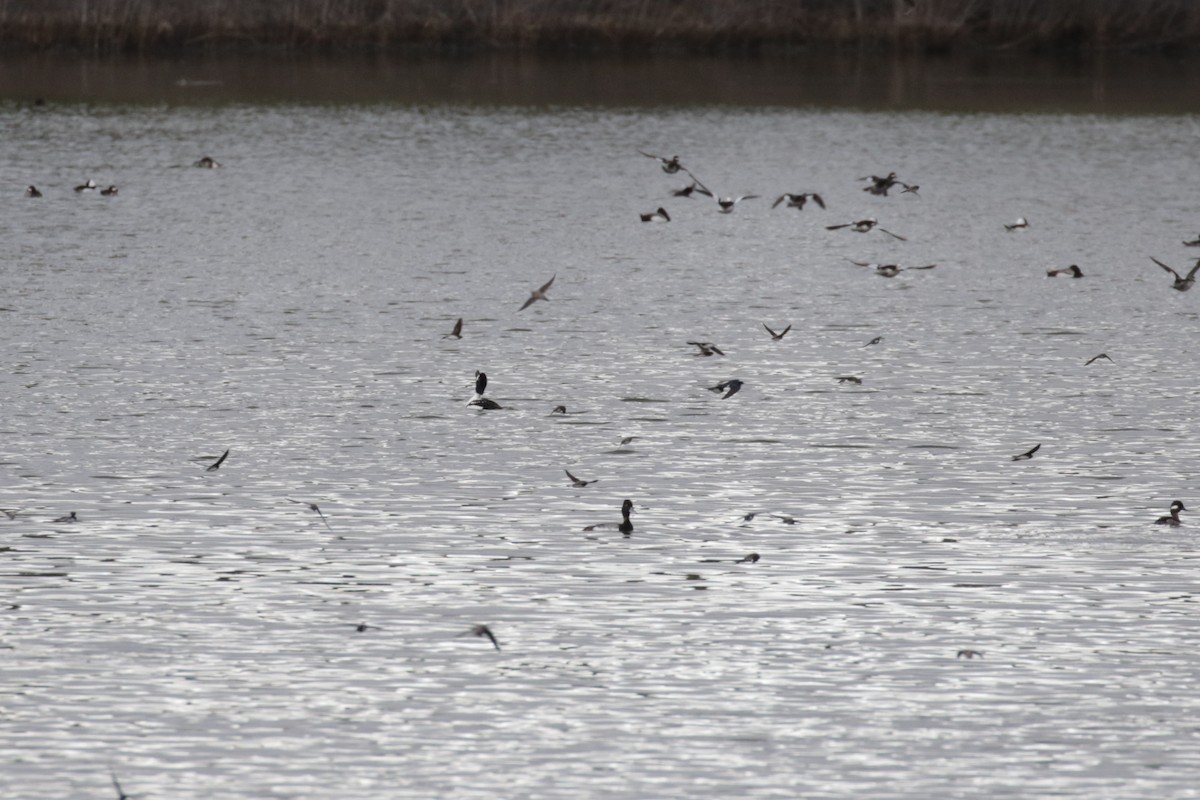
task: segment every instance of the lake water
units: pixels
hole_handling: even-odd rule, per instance
[[[1164,115],[963,112],[689,102],[609,104],[252,100],[218,94],[199,101],[29,103],[15,98],[0,107],[3,390],[2,506],[19,512],[0,521],[0,795],[25,798],[114,797],[110,769],[133,798],[1063,798],[1196,797],[1200,661],[1198,525],[1154,526],[1173,499],[1196,505],[1199,292],[1178,293],[1150,255],[1183,270],[1200,255],[1195,187],[1200,119],[1185,107]],[[637,152],[673,154],[719,194],[760,194],[725,216],[710,199],[669,196],[688,182]],[[870,196],[860,177],[894,171],[921,191]],[[821,192],[828,209],[771,207],[782,192]],[[825,229],[869,216],[906,239]],[[849,261],[938,266],[885,279]],[[468,408],[478,369],[503,411]],[[623,499],[634,501],[632,535],[586,525],[618,522]],[[71,189],[89,178],[120,187],[115,198]],[[705,389],[736,377],[745,386],[728,400]],[[673,221],[643,225],[637,216],[663,205]],[[549,300],[517,310],[552,275]],[[688,340],[716,343],[725,356],[701,357]],[[1045,277],[1072,263],[1082,280]],[[486,623],[502,649],[470,631]],[[598,483],[575,489],[563,470]],[[208,154],[222,169],[191,167]]]

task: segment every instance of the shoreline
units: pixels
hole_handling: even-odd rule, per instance
[[[517,51],[544,53],[694,55],[761,55],[817,50],[860,49],[931,55],[980,52],[1079,53],[1118,50],[1191,54],[1200,51],[1200,5],[1191,0],[1157,0],[1135,3],[1100,0],[1044,0],[1036,4],[947,0],[811,0],[787,5],[765,0],[684,0],[653,4],[639,0],[580,1],[567,5],[541,0],[461,0],[451,6],[414,0],[292,0],[286,3],[247,3],[233,10],[223,3],[180,4],[162,0],[11,0],[0,9],[0,43],[7,52],[174,55],[196,52],[390,52],[423,51],[442,54]]]

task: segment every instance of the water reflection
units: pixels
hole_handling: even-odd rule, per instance
[[[303,102],[308,103],[367,103],[642,107],[704,105],[911,109],[951,111],[1061,111],[1107,113],[1196,113],[1200,105],[1200,59],[1100,52],[1090,56],[968,55],[921,56],[834,50],[815,52],[787,52],[743,58],[651,57],[571,57],[525,54],[370,56],[192,56],[168,60],[133,58],[86,59],[52,55],[6,55],[0,63],[0,97],[21,101],[196,104]]]

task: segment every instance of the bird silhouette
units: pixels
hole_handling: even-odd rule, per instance
[[[545,294],[550,288],[556,278],[556,274],[549,281],[536,290],[532,292],[530,297],[525,302],[519,310],[523,310],[538,300],[548,301],[549,299]]]

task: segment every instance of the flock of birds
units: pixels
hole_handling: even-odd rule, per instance
[[[98,191],[100,195],[112,197],[119,195],[119,187],[111,184],[101,189],[94,179],[88,178],[83,183],[73,187],[73,191],[77,194],[81,194]],[[221,167],[221,164],[210,157],[205,156],[193,163],[193,167],[212,169]],[[43,192],[35,185],[26,185],[24,195],[29,198],[43,198]]]
[[[670,191],[672,197],[685,198],[700,195],[714,199],[720,213],[731,214],[740,202],[760,198],[757,194],[723,196],[712,191],[675,155],[669,157],[638,150],[640,154],[657,162],[664,173],[671,175],[682,173],[690,178],[690,184]],[[894,171],[883,176],[869,175],[858,179],[867,183],[861,190],[873,195],[887,197],[892,189],[899,187],[901,193],[919,197],[919,185],[900,180]],[[818,191],[784,192],[770,206],[803,210],[809,201],[826,210],[825,200]],[[860,233],[877,230],[897,240],[908,241],[905,237],[879,226],[877,218],[869,218],[825,226],[830,232],[845,229]],[[892,278],[903,272],[935,269],[937,264],[903,266],[893,263],[882,264],[849,260],[854,265],[873,269],[878,276]],[[1172,288],[1181,292],[1191,289],[1200,268],[1200,257],[1184,276],[1157,258],[1151,257],[1153,262],[1174,277]],[[484,410],[501,410],[502,406],[485,395],[488,379],[483,371],[476,371],[475,393],[466,404]],[[585,531],[607,526],[617,527],[625,536],[632,534],[633,526],[629,518],[633,508],[632,502],[626,498],[622,505],[622,521],[588,526]],[[745,385],[740,379],[730,379],[708,388],[726,400],[735,395]],[[547,294],[556,279],[556,275],[533,291],[517,311],[523,311],[538,301],[549,301]],[[1187,509],[1177,500],[1170,505],[1168,515],[1155,519],[1155,524],[1177,526],[1181,524],[1179,512]],[[698,348],[698,357],[724,356],[722,351],[715,343],[689,340],[687,344]],[[1047,270],[1047,277],[1084,278],[1084,273],[1079,266],[1073,264],[1067,267]],[[653,211],[640,214],[641,222],[671,222],[670,213],[662,206]],[[1004,224],[1005,231],[1012,232],[1029,228],[1029,221],[1019,216],[1014,222]],[[764,328],[774,341],[780,341],[791,329],[791,324],[777,332],[763,322]],[[1013,461],[1031,460],[1041,447],[1040,443],[1013,457]],[[462,339],[463,319],[459,318],[445,338]],[[581,480],[567,471],[567,476],[575,487],[583,488],[596,481]],[[861,384],[861,378],[854,376],[837,376],[837,382]],[[1100,359],[1113,360],[1105,353],[1101,353],[1085,361],[1085,367]],[[1183,240],[1185,246],[1200,247],[1200,235],[1192,240]],[[883,337],[878,335],[863,346],[879,345]],[[565,407],[557,406],[552,413],[566,413]],[[787,517],[779,517],[789,523],[795,521]],[[752,512],[745,519],[751,519],[756,515]]]

